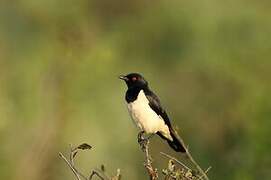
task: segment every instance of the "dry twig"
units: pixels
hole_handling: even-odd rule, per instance
[[[209,179],[206,173],[208,172],[207,170],[207,172],[202,170],[202,169],[194,159],[190,153],[182,138],[180,137],[176,131],[175,132],[175,133],[178,139],[179,139],[186,151],[186,154],[189,159],[201,174],[200,178],[201,177],[202,177],[206,180],[210,180]],[[210,169],[209,167],[208,170]]]
[[[189,167],[180,161],[176,158],[169,155],[165,153],[161,152],[161,154],[169,159],[168,167],[162,171],[165,176],[164,180],[172,180],[170,179],[179,180],[209,180],[207,173],[211,167],[210,167],[204,172],[198,164],[197,164],[188,150],[180,136],[176,133],[177,137],[185,148],[186,150],[186,154],[190,161],[191,161],[198,171],[199,172],[195,174],[193,170]],[[59,156],[63,159],[70,169],[75,176],[76,180],[91,180],[95,176],[102,180],[120,180],[121,178],[120,170],[118,168],[116,176],[111,177],[107,176],[105,172],[105,167],[102,165],[100,169],[91,170],[90,176],[86,176],[79,171],[76,167],[74,161],[76,156],[80,150],[87,150],[93,148],[89,145],[85,143],[73,148],[70,144],[70,149],[68,158],[64,156],[60,151]],[[146,138],[143,136],[145,132],[140,132],[138,135],[138,142],[141,148],[145,155],[145,160],[144,165],[146,169],[149,176],[150,180],[158,180],[158,174],[157,169],[152,166],[152,161],[151,157],[149,153],[149,142],[150,136]],[[181,168],[176,167],[175,162],[181,166]]]
[[[145,133],[142,130],[138,135],[138,142],[140,145],[142,150],[145,154],[145,161],[144,165],[149,175],[150,179],[151,180],[157,180],[158,178],[158,174],[157,169],[152,166],[152,162],[151,157],[149,153],[149,136],[148,138],[144,138],[143,134]]]
[[[161,152],[162,155],[165,156],[170,159],[168,167],[168,169],[162,172],[166,175],[165,179],[171,179],[169,178],[178,179],[185,179],[189,180],[192,179],[196,179],[201,180],[199,179],[209,180],[207,173],[209,171],[210,167],[205,171],[202,170],[202,169],[194,159],[185,145],[184,142],[180,136],[179,136],[176,131],[175,133],[180,141],[184,147],[186,151],[186,154],[189,159],[193,165],[194,165],[198,172],[196,176],[194,172],[194,171],[186,165],[177,159],[165,153]],[[144,165],[148,173],[151,180],[157,180],[158,176],[157,169],[153,168],[151,158],[149,152],[149,141],[150,137],[144,138],[143,134],[145,133],[141,131],[138,135],[138,142],[140,145],[142,150],[145,154],[145,161]],[[174,161],[179,164],[182,168],[181,169],[177,169],[174,164],[173,161]]]
[[[92,180],[93,177],[96,176],[100,179],[103,180],[120,180],[121,178],[120,170],[118,168],[117,172],[117,175],[113,176],[114,177],[109,177],[106,175],[104,166],[102,164],[100,171],[99,169],[91,170],[91,172],[89,176],[86,176],[81,173],[76,167],[74,161],[76,156],[80,150],[88,150],[92,148],[91,146],[85,143],[73,148],[71,144],[70,146],[69,159],[66,157],[60,152],[59,151],[59,155],[65,162],[71,170],[75,176],[77,180]]]
[[[204,178],[203,175],[200,175],[192,170],[193,169],[187,166],[183,163],[174,157],[167,154],[163,152],[160,152],[162,155],[168,158],[169,158],[169,160],[167,169],[163,169],[163,171],[162,171],[165,176],[165,180],[172,180],[170,179],[179,180],[201,180]],[[174,162],[175,162],[181,167],[179,168],[178,169]],[[209,167],[205,172],[206,175],[208,171],[209,171],[211,167]]]

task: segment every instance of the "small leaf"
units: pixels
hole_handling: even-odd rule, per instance
[[[93,147],[89,145],[90,144],[84,143],[80,145],[76,148],[78,149],[85,150],[90,149]]]
[[[102,163],[101,168],[101,169],[104,173],[105,171],[105,167]]]
[[[73,158],[75,158],[76,154],[77,156],[78,151],[75,151],[73,154]]]

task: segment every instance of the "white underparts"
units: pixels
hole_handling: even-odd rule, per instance
[[[137,99],[136,100],[132,102],[127,104],[128,110],[133,120],[137,127],[138,127],[146,133],[155,133],[159,132],[168,139],[172,141],[172,138],[170,134],[168,126],[165,123],[161,116],[157,115],[155,111],[153,111],[149,105],[149,101],[145,95],[143,90],[141,90],[138,95]]]

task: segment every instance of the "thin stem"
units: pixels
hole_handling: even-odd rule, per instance
[[[91,146],[86,143],[84,143],[80,145],[73,148],[73,147],[70,143],[70,148],[69,153],[66,158],[60,151],[59,154],[59,155],[65,162],[72,171],[75,176],[77,180],[91,180],[94,176],[95,175],[98,177],[102,180],[112,180],[114,179],[108,176],[107,176],[104,170],[105,169],[101,167],[101,170],[97,169],[96,170],[92,170],[89,176],[86,176],[83,174],[78,170],[77,169],[75,165],[75,158],[78,152],[82,150],[88,150],[92,148]],[[121,176],[120,174],[120,170],[118,168],[117,173],[117,174],[115,177],[119,180]]]
[[[145,154],[145,161],[144,165],[149,175],[150,179],[151,180],[157,180],[158,178],[158,174],[156,169],[152,167],[152,163],[151,158],[149,152],[149,138],[144,138],[143,136],[144,132],[143,131],[138,134],[138,142],[141,147],[142,150]]]
[[[207,168],[205,172],[205,174],[207,174],[211,168],[211,166]],[[201,179],[202,179],[203,175],[202,175],[198,178]]]
[[[182,138],[178,135],[176,131],[175,132],[175,133],[178,139],[179,139],[186,151],[186,154],[191,162],[194,164],[197,169],[202,175],[206,180],[209,180],[208,176],[206,174],[194,159],[188,150],[188,148],[186,148],[185,144]]]
[[[72,164],[71,166],[71,164],[61,152],[59,152],[59,156],[63,159],[72,171],[75,176],[76,176],[77,180],[81,180],[79,173],[78,175],[76,168],[75,170]]]
[[[93,170],[91,174],[88,179],[89,180],[91,180],[94,176],[95,175],[101,179],[101,180],[105,180],[104,179],[99,173],[94,170]]]

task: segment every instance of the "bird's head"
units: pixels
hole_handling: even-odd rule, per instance
[[[118,77],[122,80],[124,80],[128,87],[129,88],[137,87],[142,88],[147,87],[148,85],[147,81],[145,80],[143,76],[138,73],[132,73],[125,75],[121,75]]]

